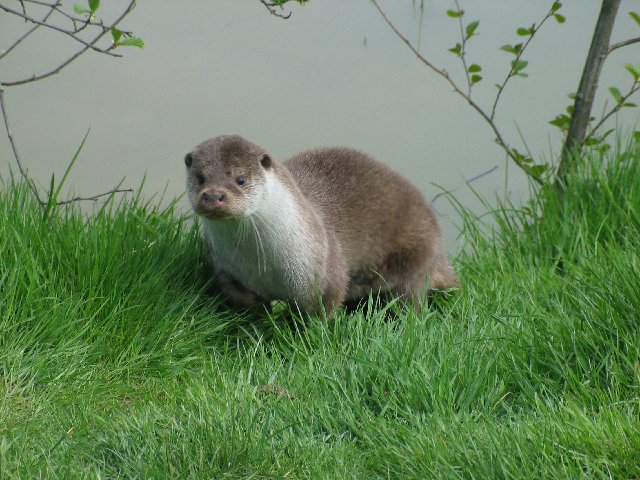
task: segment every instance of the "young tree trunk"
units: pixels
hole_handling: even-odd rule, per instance
[[[599,77],[608,52],[610,36],[613,28],[617,12],[620,4],[620,0],[603,0],[599,16],[596,25],[590,48],[584,68],[575,101],[567,135],[560,157],[555,185],[560,192],[565,191],[567,174],[572,167],[572,163],[583,145],[588,126],[594,97]]]

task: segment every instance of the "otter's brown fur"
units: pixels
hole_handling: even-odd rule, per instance
[[[419,308],[429,278],[429,288],[449,288],[457,285],[457,279],[442,249],[440,231],[434,214],[417,188],[388,167],[365,154],[349,148],[321,148],[304,152],[283,163],[277,162],[262,148],[236,135],[215,137],[201,144],[185,157],[187,168],[187,188],[194,211],[203,218],[203,234],[206,258],[214,269],[223,292],[232,302],[245,306],[276,299],[294,302],[305,311],[319,311],[323,306],[327,313],[347,300],[359,300],[372,292],[387,291],[405,298]]]

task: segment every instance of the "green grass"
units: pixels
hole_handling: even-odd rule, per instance
[[[522,209],[505,204],[484,219],[465,214],[464,249],[455,262],[464,287],[453,295],[438,297],[435,305],[420,316],[406,315],[393,304],[337,315],[333,322],[240,314],[223,308],[207,291],[205,268],[200,261],[198,232],[170,206],[164,209],[135,200],[108,208],[87,220],[74,207],[60,210],[46,221],[24,185],[6,184],[0,190],[0,479],[53,478],[331,478],[640,478],[640,147],[631,145],[608,161],[606,169],[594,168],[598,159],[587,159],[592,174],[572,177],[572,191],[561,203],[543,191],[538,202]]]

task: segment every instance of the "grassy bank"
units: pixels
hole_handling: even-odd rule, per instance
[[[574,177],[564,206],[546,201],[544,215],[508,208],[495,212],[498,228],[482,227],[481,220],[467,216],[465,223],[466,250],[456,261],[465,288],[420,316],[387,315],[394,305],[338,316],[332,324],[313,319],[301,322],[231,313],[206,292],[204,268],[199,259],[198,234],[172,208],[162,209],[136,201],[107,209],[89,220],[69,208],[45,222],[24,186],[4,185],[0,193],[0,478],[559,478],[640,478],[640,175],[640,149],[634,146],[616,156],[604,171],[594,169],[591,176]]]

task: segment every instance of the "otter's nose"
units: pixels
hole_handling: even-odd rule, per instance
[[[223,203],[225,199],[225,195],[221,193],[217,193],[213,192],[211,193],[207,192],[203,192],[200,197],[200,201],[203,203],[210,203],[219,204]]]

